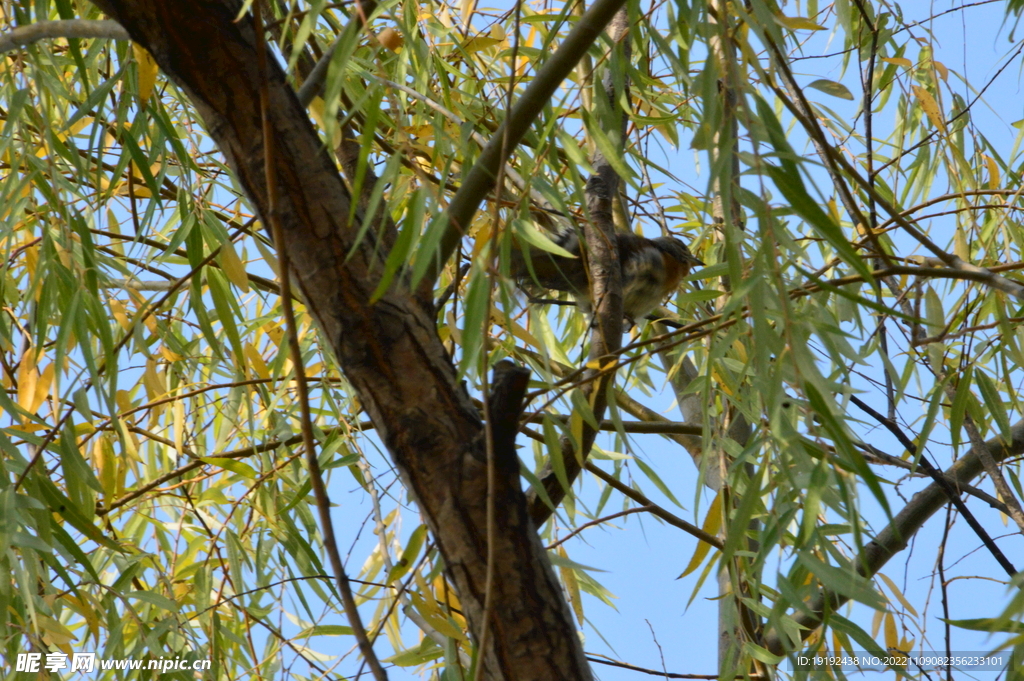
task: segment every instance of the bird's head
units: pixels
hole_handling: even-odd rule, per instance
[[[655,247],[675,260],[684,267],[686,274],[695,266],[703,266],[706,264],[693,255],[685,243],[675,237],[659,237],[651,240]]]

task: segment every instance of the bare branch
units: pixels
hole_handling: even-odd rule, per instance
[[[584,467],[589,472],[593,474],[624,495],[647,507],[651,507],[651,513],[661,518],[670,524],[682,530],[720,550],[725,546],[721,539],[706,532],[702,529],[678,517],[654,503],[644,495],[617,480],[591,462],[587,462]]]
[[[92,38],[118,40],[129,40],[130,38],[126,30],[115,21],[109,20],[96,20],[72,19],[64,20],[44,21],[16,28],[0,36],[0,54],[6,53],[42,40],[55,38],[80,39]]]

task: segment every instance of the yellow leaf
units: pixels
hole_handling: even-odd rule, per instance
[[[899,639],[894,616],[890,612],[886,612],[884,616],[884,631],[885,645],[887,649],[894,648],[898,645]]]
[[[570,604],[581,626],[583,625],[584,620],[584,616],[580,590],[574,569],[565,567],[558,567],[567,593]],[[565,552],[564,547],[560,545],[557,549],[557,553],[562,557],[568,559],[567,553]]]
[[[174,362],[182,360],[182,356],[172,351],[165,346],[161,345],[158,350],[159,354],[166,360],[169,362]]]
[[[875,611],[873,618],[871,636],[873,638],[877,638],[878,633],[882,623],[885,613],[882,611]]]
[[[988,185],[990,189],[997,189],[1000,185],[1001,179],[998,165],[993,158],[983,154],[989,173],[989,181]]]
[[[746,363],[748,359],[747,351],[743,343],[738,339],[736,339],[733,344],[733,349],[736,359],[742,362]]]
[[[434,138],[434,126],[430,124],[424,124],[420,125],[413,125],[405,127],[404,130],[412,140],[419,142],[431,142]],[[429,147],[424,144],[419,146],[423,149],[429,151]]]
[[[138,81],[140,105],[144,108],[153,90],[159,68],[156,62],[147,50],[133,41],[133,49],[138,69]]]
[[[389,27],[377,34],[377,39],[384,48],[396,53],[400,52],[404,43],[404,39],[399,31]]]
[[[115,320],[125,331],[129,330],[131,324],[126,314],[126,310],[123,304],[118,299],[111,298],[109,301],[111,312]]]
[[[44,369],[36,382],[30,412],[35,413],[49,395],[55,372],[55,367],[52,362]]]
[[[186,604],[190,604],[194,602],[193,592],[195,587],[193,582],[186,580],[175,580],[173,583],[173,591],[175,600],[180,603]]]
[[[828,200],[827,204],[829,211],[829,213],[837,224],[841,224],[842,220],[838,209],[838,205],[835,197],[833,197]]]
[[[917,98],[920,105],[934,126],[942,132],[946,132],[945,122],[942,116],[936,101],[930,92],[918,86],[912,86],[912,90]]]
[[[221,244],[219,256],[221,266],[230,282],[245,293],[249,293],[249,283],[247,274],[245,268],[234,247],[234,246],[229,240]]]
[[[511,332],[513,336],[534,347],[540,350],[542,349],[539,341],[523,327],[514,321],[510,321],[508,328]],[[496,313],[491,313],[495,315],[495,321],[500,322],[501,320]]]
[[[954,254],[958,257],[966,261],[970,260],[970,250],[963,229],[957,228],[954,235]]]
[[[461,612],[462,610],[461,603],[451,587],[445,584],[445,580],[443,576],[437,576],[434,581],[434,586],[435,596],[438,601],[447,605],[450,610]]]
[[[152,193],[148,187],[141,178],[134,177],[130,180],[126,179],[118,184],[114,194],[121,196],[128,196],[133,195],[137,198],[152,198]],[[130,187],[129,181],[134,184]],[[132,163],[132,168],[135,166]]]
[[[328,126],[326,126],[324,109],[325,103],[322,98],[316,96],[310,105],[310,112],[314,119],[322,130],[326,130]],[[337,148],[340,144],[342,140],[342,132],[340,126],[335,126],[332,138],[332,148]]]
[[[791,30],[804,30],[815,31],[826,30],[820,25],[808,18],[804,17],[788,17],[781,15],[776,15],[774,18],[777,24]]]
[[[578,410],[574,410],[570,417],[569,426],[570,424],[570,430],[572,437],[575,442],[581,442],[583,430],[584,421]]]
[[[86,116],[79,120],[68,129],[56,135],[57,139],[63,142],[70,136],[75,135],[82,130],[85,126],[94,122],[94,118],[90,116]],[[48,153],[48,148],[44,143],[36,154],[37,157],[44,158]]]
[[[149,304],[145,297],[141,292],[134,289],[129,289],[128,293],[135,303],[138,310],[149,309]],[[158,326],[155,317],[151,314],[144,316],[142,321],[150,332],[154,334],[158,334]]]
[[[165,383],[156,367],[156,363],[154,359],[148,359],[146,363],[146,369],[144,370],[142,379],[147,394],[147,398],[152,401],[162,396],[165,392],[164,387]]]
[[[474,243],[471,258],[475,261],[479,263],[483,250],[489,246],[491,239],[491,224],[489,219],[478,217],[475,221],[471,231],[476,232],[474,236]],[[486,215],[482,210],[477,216]]]
[[[52,618],[37,611],[36,617],[44,643],[59,648],[67,654],[72,652],[67,644],[78,639],[73,633],[57,620]]]
[[[369,581],[378,573],[383,565],[383,559],[379,544],[366,559],[359,574]]]
[[[718,367],[712,367],[712,377],[719,386],[727,395],[731,396],[734,394],[730,386],[726,383],[725,378],[717,368]]]
[[[904,58],[887,58],[883,57],[882,61],[909,69],[913,66],[912,62],[908,59]]]
[[[28,433],[36,432],[41,430],[45,430],[49,428],[48,424],[34,423],[20,424],[16,424],[8,427],[9,430]]]
[[[280,325],[268,322],[268,323],[262,326],[262,329],[276,345],[280,345],[282,339],[284,335],[284,331]]]
[[[269,369],[257,349],[251,343],[247,343],[244,347],[244,353],[249,365],[255,372],[259,378],[266,379],[270,379],[270,374]]]
[[[463,48],[467,53],[471,53],[497,45],[505,40],[505,34],[502,28],[495,23],[488,34],[479,34],[471,38],[463,44]]]
[[[87,623],[88,630],[87,638],[91,635],[100,635],[101,622],[90,602],[87,598],[81,600],[69,594],[65,594],[61,599],[63,603],[82,616]]]
[[[35,362],[36,359],[33,351],[30,349],[25,352],[23,356],[17,372],[18,385],[17,404],[30,413],[35,413],[30,407],[34,399],[37,384],[39,377]]]
[[[127,412],[133,408],[131,397],[129,392],[124,390],[117,390],[115,394],[115,401],[121,413]]]
[[[938,72],[943,81],[948,81],[949,72],[947,68],[943,63],[933,60],[932,63],[935,68]]]
[[[113,444],[114,437],[112,433],[103,433],[94,439],[92,450],[92,462],[97,474],[97,478],[101,486],[105,501],[114,498],[117,492],[117,467],[118,459],[115,455]]]
[[[438,631],[447,637],[457,640],[466,640],[466,635],[449,621],[448,617],[441,611],[430,607],[430,602],[419,594],[412,592],[410,595],[410,599],[413,605],[423,618]]]
[[[178,457],[183,457],[183,451],[185,424],[185,416],[184,405],[181,400],[175,400],[172,405],[172,424],[173,440]]]
[[[23,253],[26,269],[31,278],[34,276],[37,267],[38,259],[38,247],[34,245],[24,249]],[[26,186],[31,187],[31,183],[26,183]]]
[[[713,500],[701,528],[709,534],[716,536],[721,526],[721,492]],[[701,565],[711,546],[711,545],[703,541],[699,541],[692,557],[688,565],[679,578],[683,578],[695,570]]]
[[[812,632],[808,637],[805,642],[808,647],[812,648],[818,644],[822,637],[821,628]]]

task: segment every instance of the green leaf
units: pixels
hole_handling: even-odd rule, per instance
[[[646,464],[640,457],[634,457],[634,461],[641,469],[644,473],[664,495],[678,507],[683,508],[682,504],[678,501],[670,489],[651,467]]]
[[[475,368],[480,361],[479,353],[483,343],[483,339],[487,332],[484,328],[484,321],[490,319],[490,281],[482,267],[474,267],[471,271],[465,302],[464,323],[462,329],[462,349],[463,355],[460,363],[459,374],[464,376],[471,368]]]
[[[816,232],[832,246],[842,260],[850,265],[868,282],[873,282],[871,270],[860,256],[855,252],[839,226],[820,207],[808,194],[798,172],[766,163],[764,166],[767,173],[797,214],[804,218]]]
[[[247,464],[236,459],[217,457],[202,457],[201,460],[209,464],[237,474],[247,479],[256,481],[259,477],[259,473],[254,468]]]
[[[818,79],[808,84],[807,87],[813,88],[830,95],[844,100],[853,101],[854,97],[847,87],[842,84],[834,81],[822,79]]]
[[[342,625],[315,625],[302,630],[296,637],[300,639],[310,638],[316,636],[349,636],[353,635],[353,631],[350,626]]]
[[[421,524],[410,536],[409,540],[398,561],[394,563],[391,570],[387,576],[386,583],[390,584],[404,577],[413,567],[427,535],[427,525]]]
[[[514,233],[516,237],[529,244],[543,251],[567,258],[578,258],[550,239],[547,233],[539,229],[530,220],[516,219],[512,223]]]
[[[871,582],[853,571],[850,567],[842,568],[831,565],[821,560],[808,551],[801,551],[797,557],[798,562],[804,566],[821,581],[825,587],[841,595],[848,597],[882,612],[886,610],[886,603],[884,597],[875,590]]]
[[[1004,403],[995,384],[985,371],[980,370],[974,373],[976,383],[980,390],[989,414],[998,426],[1000,435],[1005,443],[1010,443],[1012,439],[1011,427]]]
[[[994,633],[1001,633],[1020,634],[1024,633],[1024,622],[1014,621],[1008,621],[1004,618],[998,618],[949,619],[938,618],[941,620],[959,628]]]

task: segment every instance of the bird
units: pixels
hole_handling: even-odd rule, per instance
[[[616,232],[615,237],[622,277],[623,312],[631,327],[635,320],[645,317],[679,286],[680,282],[696,266],[704,266],[703,262],[694,256],[683,241],[675,237],[666,236],[650,239],[628,232]],[[579,308],[589,314],[593,307],[588,271],[581,255],[580,239],[576,231],[566,230],[555,235],[554,242],[574,257],[568,257],[528,247],[525,255],[522,250],[513,249],[511,265],[512,273],[519,284],[529,294],[535,285],[548,289],[572,294]]]

